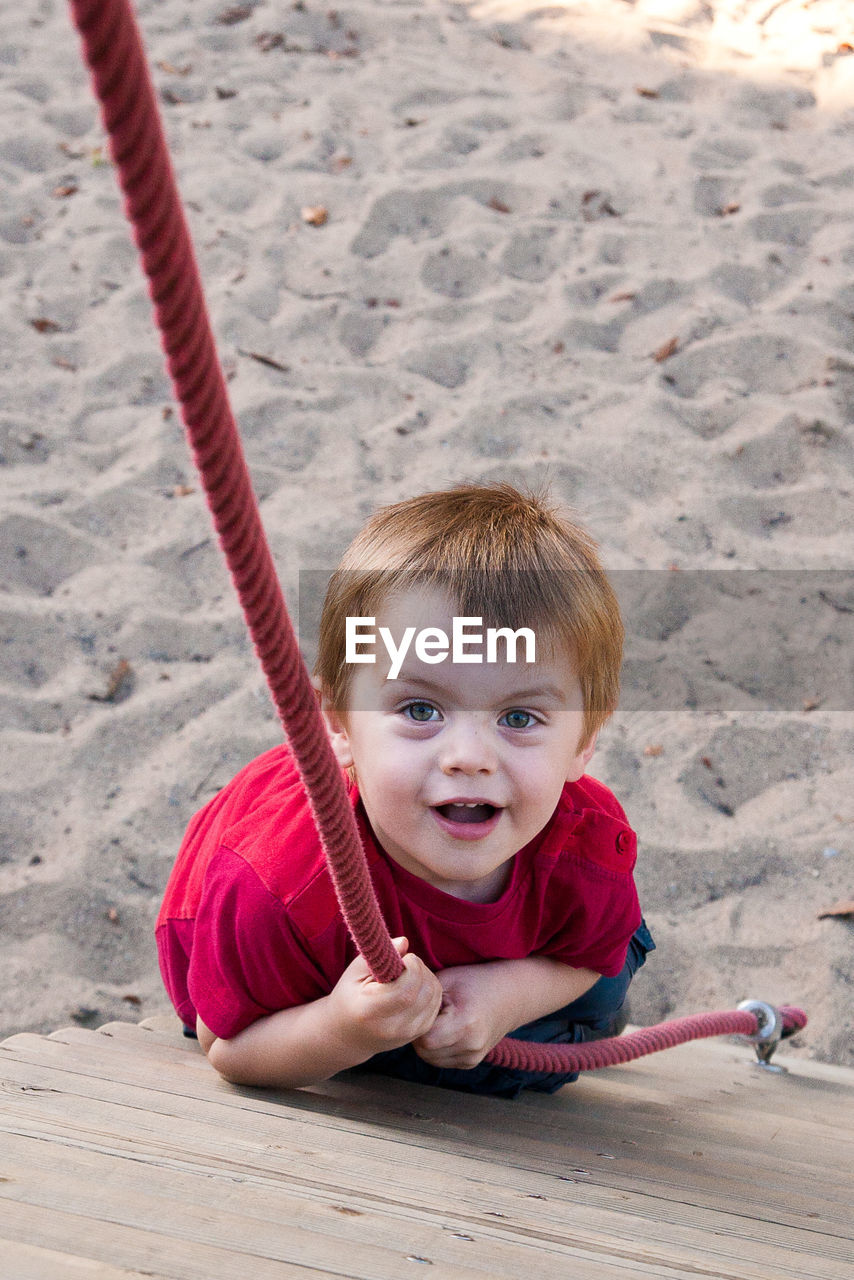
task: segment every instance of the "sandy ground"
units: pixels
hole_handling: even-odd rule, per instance
[[[818,914],[854,893],[852,722],[854,323],[854,13],[846,0],[580,0],[541,8],[520,0],[477,3],[228,4],[145,0],[139,12],[264,520],[295,612],[300,570],[328,570],[367,512],[380,503],[467,478],[545,482],[592,527],[626,602],[630,632],[623,707],[603,736],[592,770],[616,789],[640,835],[639,884],[659,949],[633,987],[632,1017],[642,1023],[756,996],[805,1006],[812,1021],[791,1052],[852,1064],[852,921]],[[159,898],[186,820],[241,764],[279,738],[172,408],[148,304],[65,3],[0,5],[0,310],[2,518],[0,525],[0,789],[0,1034],[165,1011],[151,933]],[[323,226],[303,220],[312,206],[328,211]]]

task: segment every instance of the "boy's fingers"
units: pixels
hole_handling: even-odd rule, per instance
[[[453,1046],[455,1040],[447,1038],[444,1034],[441,1027],[437,1027],[436,1022],[434,1022],[430,1029],[419,1038],[418,1042],[426,1051],[435,1052],[448,1049]]]
[[[350,964],[346,971],[351,978],[364,982],[374,980],[372,972],[364,956],[358,954]],[[417,961],[417,958],[408,952],[408,938],[400,937],[392,940],[397,951],[402,956],[405,970],[411,970],[413,965],[407,961]],[[395,982],[399,981],[406,975],[402,973]],[[384,985],[394,985],[392,984],[380,984]]]
[[[397,981],[408,979],[410,983],[415,982],[421,982],[432,991],[437,990],[441,995],[441,987],[434,975],[419,957],[412,953],[407,953],[403,958],[404,972]]]
[[[441,1009],[434,1005],[435,1012],[431,1024],[418,1039],[418,1043],[431,1050],[444,1049],[455,1043],[456,1037],[453,1030],[449,1030],[441,1016]]]

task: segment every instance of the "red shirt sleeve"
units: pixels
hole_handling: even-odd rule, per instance
[[[641,910],[635,885],[632,876],[616,879],[588,864],[574,867],[574,906],[563,926],[539,952],[572,967],[589,969],[607,977],[614,977],[620,973],[625,963],[629,942],[641,922]]]
[[[537,951],[571,966],[587,968],[609,978],[618,975],[624,966],[629,943],[642,918],[633,872],[637,853],[636,838],[619,803],[602,783],[586,776],[572,791],[579,809],[562,831],[559,826],[555,833],[559,848],[548,883],[544,888],[544,921],[550,921],[548,942]]]
[[[312,960],[281,902],[267,890],[255,872],[239,855],[221,848],[208,865],[194,927],[187,979],[190,1000],[207,1027],[220,1038],[229,1039],[262,1016],[319,998],[329,992],[329,983]]]

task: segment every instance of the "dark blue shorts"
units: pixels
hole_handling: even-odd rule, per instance
[[[511,1032],[512,1038],[547,1043],[577,1043],[613,1034],[633,976],[656,944],[643,920],[630,942],[625,965],[619,976],[602,977],[579,999],[555,1012]],[[472,1069],[437,1068],[419,1057],[410,1044],[399,1049],[376,1055],[353,1070],[357,1072],[372,1072],[461,1091],[514,1099],[524,1089],[550,1093],[577,1079],[577,1073],[533,1073],[493,1066],[485,1062]]]

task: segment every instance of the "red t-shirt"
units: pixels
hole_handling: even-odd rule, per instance
[[[197,1013],[217,1037],[229,1039],[261,1016],[327,995],[357,953],[340,912],[302,783],[288,747],[282,744],[251,762],[191,820],[168,885],[157,923],[158,954],[165,986],[181,1019],[194,1026]],[[516,855],[510,881],[498,901],[477,904],[448,895],[394,863],[375,841],[355,784],[348,785],[379,906],[391,935],[408,937],[410,948],[434,971],[457,965],[541,955],[611,977],[619,973],[641,914],[632,873],[636,858],[636,839],[617,800],[604,785],[587,776],[566,786],[547,826]]]

